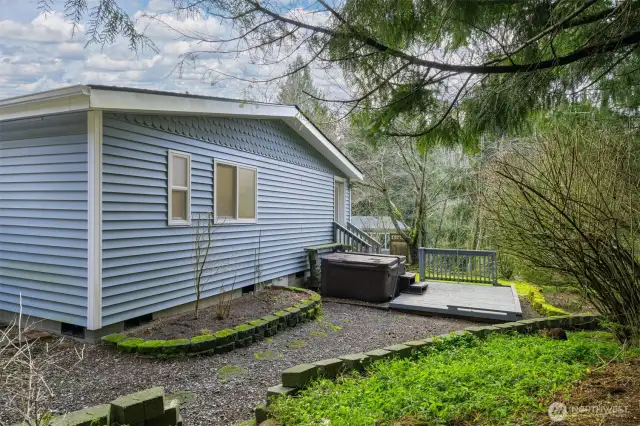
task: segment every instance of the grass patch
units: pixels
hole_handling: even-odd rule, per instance
[[[328,333],[323,331],[310,331],[309,334],[309,336],[314,337],[324,338],[328,337]]]
[[[330,325],[329,327],[333,332],[337,332],[341,331],[343,327],[336,325]]]
[[[319,379],[297,397],[281,397],[270,407],[281,424],[293,425],[320,424],[328,419],[331,424],[341,425],[362,424],[387,424],[398,420],[400,424],[507,424],[517,418],[519,424],[534,424],[535,415],[547,409],[546,399],[560,392],[566,392],[575,381],[584,377],[589,368],[616,357],[621,350],[610,334],[599,332],[571,333],[567,341],[551,340],[541,336],[505,335],[492,335],[485,341],[469,335],[453,337],[438,342],[414,359],[398,359],[373,363],[366,377],[356,375],[341,377],[337,382]]]
[[[547,302],[542,292],[540,287],[535,285],[524,282],[499,280],[499,283],[503,285],[514,285],[517,293],[521,296],[527,297],[534,308],[537,312],[545,316],[556,316],[569,315],[569,313],[562,309]]]

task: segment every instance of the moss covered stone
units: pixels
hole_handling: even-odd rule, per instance
[[[165,341],[165,343],[162,347],[162,354],[172,356],[189,353],[190,349],[190,339],[175,339],[173,340],[169,340]]]
[[[213,334],[219,342],[219,345],[226,345],[226,344],[234,342],[237,338],[237,333],[235,330],[231,329],[225,329],[218,331]]]
[[[122,340],[117,343],[117,350],[120,352],[129,353],[133,353],[137,352],[137,349],[139,345],[145,342],[145,340],[140,338],[127,338]]]
[[[242,324],[233,328],[237,332],[238,336],[237,338],[238,340],[253,336],[255,332],[255,326],[248,324]]]
[[[147,340],[142,343],[138,345],[138,353],[143,354],[149,355],[153,355],[158,354],[162,352],[162,347],[166,344],[166,340]]]
[[[212,335],[201,335],[191,338],[190,353],[201,353],[208,352],[214,350],[217,345],[218,341],[216,337]]]
[[[123,340],[127,338],[128,338],[128,336],[121,334],[110,334],[104,337],[100,340],[106,345],[113,346],[117,346],[118,343]]]
[[[243,376],[247,374],[248,370],[244,367],[233,365],[226,365],[217,371],[218,376],[225,380],[235,377]]]

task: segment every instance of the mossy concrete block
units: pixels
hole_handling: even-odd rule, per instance
[[[253,341],[253,336],[249,336],[249,337],[238,339],[235,342],[235,348],[241,348],[249,346]]]
[[[64,415],[52,418],[50,425],[53,426],[101,426],[110,425],[112,420],[111,413],[111,404],[104,404],[98,406],[90,407],[86,409],[68,413]]]
[[[212,334],[218,341],[218,345],[221,346],[234,342],[235,342],[238,337],[237,331],[232,329],[222,329]]]
[[[294,316],[294,315],[288,317],[287,322],[287,326],[290,327],[295,327],[298,323],[300,319],[300,318],[299,314]]]
[[[369,359],[370,362],[376,361],[382,359],[389,357],[392,353],[383,349],[377,349],[375,350],[369,351],[364,353]]]
[[[423,339],[425,340],[420,340],[404,342],[403,345],[409,346],[412,350],[411,349],[412,354],[415,354],[421,351],[428,346],[432,344],[433,344],[433,339]]]
[[[296,394],[297,389],[295,388],[283,386],[282,384],[278,384],[278,385],[267,388],[267,404],[271,404],[273,401],[275,399],[282,396],[292,396]]]
[[[217,340],[215,336],[211,335],[199,335],[201,336],[196,336],[191,339],[191,343],[190,350],[191,353],[201,353],[208,352],[214,350],[217,345]]]
[[[266,322],[266,328],[270,328],[276,326],[279,321],[279,317],[278,317],[274,315],[268,315],[261,318],[263,320]]]
[[[278,321],[279,327],[282,325],[286,326],[288,322],[288,318],[292,315],[290,312],[286,311],[282,310],[284,311],[279,311],[274,313],[273,315],[279,318],[279,323]]]
[[[523,326],[526,333],[533,333],[537,331],[540,327],[541,323],[539,322],[535,319],[530,319],[526,320],[522,320],[518,322]]]
[[[337,376],[345,371],[344,361],[340,359],[336,358],[332,358],[319,361],[312,363],[318,367],[318,375],[328,379],[335,379]]]
[[[234,350],[235,346],[235,342],[231,342],[223,345],[220,345],[216,346],[214,352],[215,354],[226,353]]]
[[[175,356],[188,353],[190,350],[190,339],[175,339],[173,340],[167,340],[162,347],[162,355]]]
[[[278,332],[277,323],[275,326],[267,328],[265,331],[265,336],[268,337],[274,336]]]
[[[111,402],[113,419],[111,420],[121,424],[137,424],[149,419],[156,417],[164,411],[164,390],[161,386],[128,395],[123,396]]]
[[[182,426],[182,420],[179,412],[179,408],[180,402],[177,400],[166,401],[163,407],[163,412],[157,417],[150,419],[145,422],[145,426]]]
[[[387,351],[391,352],[391,356],[394,356],[403,358],[411,356],[412,351],[412,347],[402,344],[398,344],[382,348]]]
[[[123,340],[128,338],[128,336],[121,334],[116,334],[110,334],[103,337],[102,336],[101,342],[106,345],[111,346],[117,346],[118,343]]]
[[[260,424],[264,422],[268,419],[268,410],[266,404],[263,403],[256,406],[254,412],[255,412],[256,424]]]
[[[254,334],[256,327],[250,324],[242,324],[237,326],[232,330],[236,331],[237,335],[237,340],[246,339],[244,338],[250,337]]]
[[[363,353],[356,353],[352,354],[349,354],[337,357],[344,362],[345,369],[348,370],[363,371],[365,367],[369,364],[371,360],[368,356]]]
[[[138,345],[137,352],[144,355],[156,355],[162,353],[162,348],[166,341],[164,340],[146,340],[146,341]]]
[[[129,337],[118,342],[117,345],[117,350],[120,352],[129,353],[133,353],[137,352],[137,349],[139,345],[145,342],[145,340],[140,338],[133,338]]]
[[[575,327],[580,329],[587,330],[593,330],[599,328],[599,323],[600,321],[598,315],[586,314],[582,314],[580,315],[576,315],[574,320],[575,322]]]
[[[290,368],[282,372],[282,385],[286,387],[297,388],[303,388],[312,380],[318,376],[318,366],[311,364],[301,364]]]

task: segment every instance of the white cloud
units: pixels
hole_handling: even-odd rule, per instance
[[[41,13],[28,23],[23,23],[7,19],[0,20],[0,38],[3,39],[32,42],[45,43],[56,43],[69,41],[72,37],[73,33],[73,26],[59,11],[48,14]],[[77,38],[81,38],[84,31],[84,26],[80,26],[76,35]]]
[[[165,13],[171,9],[172,0],[137,0],[118,0],[132,15],[139,30],[143,30],[157,45],[159,52],[146,52],[139,55],[129,50],[126,40],[118,39],[114,45],[85,47],[84,26],[72,37],[72,24],[60,12],[44,15],[37,10],[35,4],[20,0],[0,0],[0,99],[6,97],[68,85],[89,83],[136,87],[239,98],[244,97],[249,84],[232,78],[224,77],[220,73],[259,79],[271,77],[286,69],[286,63],[267,66],[252,63],[248,56],[228,57],[213,53],[204,55],[194,66],[185,66],[179,74],[175,69],[181,55],[195,51],[211,51],[213,46],[184,36],[201,36],[212,39],[231,37],[231,28],[212,17],[204,18],[181,16]],[[292,14],[303,15],[306,21],[316,24],[322,23],[327,17],[323,14],[311,14],[297,8]],[[328,87],[329,80],[316,79],[319,84]]]

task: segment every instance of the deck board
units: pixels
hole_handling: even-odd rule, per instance
[[[516,321],[522,318],[522,312],[515,289],[511,286],[495,286],[455,283],[432,281],[428,281],[428,289],[423,295],[407,294],[401,294],[389,303],[390,309],[398,309],[406,311],[416,311],[449,315],[475,317],[473,318],[508,321]]]

